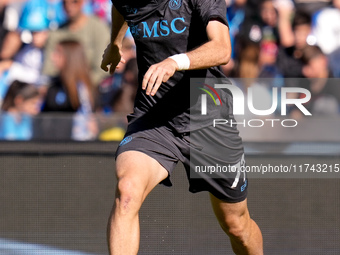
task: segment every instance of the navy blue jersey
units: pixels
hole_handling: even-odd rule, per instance
[[[206,26],[210,20],[215,19],[227,25],[225,0],[112,0],[115,7],[123,16],[127,22],[136,44],[138,68],[139,68],[139,83],[141,84],[145,73],[152,64],[156,64],[173,55],[190,51],[207,42]],[[190,78],[206,77],[211,78],[221,78],[225,77],[218,66],[207,69],[184,71],[177,71],[166,83],[162,83],[155,96],[149,96],[139,87],[135,101],[135,106],[134,113],[129,116],[130,124],[136,121],[141,122],[145,125],[159,125],[170,124],[179,132],[186,132],[200,127],[190,127],[190,85]]]

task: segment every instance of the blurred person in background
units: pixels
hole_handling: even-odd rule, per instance
[[[279,36],[277,27],[278,21],[278,16],[277,11],[275,8],[274,1],[272,0],[263,0],[261,4],[260,5],[260,15],[262,23],[262,38],[269,38],[274,41],[277,42],[279,41]]]
[[[310,15],[311,16],[316,12],[330,5],[332,0],[294,0],[295,5],[297,10],[300,11],[302,11]]]
[[[311,32],[311,18],[309,14],[303,12],[297,11],[294,16],[293,23],[291,27],[290,25],[288,30],[286,25],[285,28],[285,32],[280,31],[283,35],[286,34],[287,38],[282,42],[279,51],[277,59],[277,64],[280,71],[284,77],[291,78],[303,78],[302,67],[303,67],[302,56],[303,49],[308,45],[307,41]],[[284,18],[288,19],[288,15]],[[283,27],[279,26],[279,30]],[[285,21],[290,23],[290,20]]]
[[[275,78],[271,72],[271,77],[265,77],[265,72],[264,74],[265,67],[270,66],[272,67],[274,61],[276,60],[275,55],[275,50],[274,45],[277,47],[275,43],[271,42],[273,45],[266,45],[262,44],[261,47],[258,43],[247,41],[242,47],[238,61],[233,72],[233,77],[235,78],[234,83],[243,91],[244,95],[248,94],[250,87],[253,91],[253,97],[252,95],[253,103],[255,108],[260,110],[269,109],[272,103],[272,98],[271,89],[274,83],[272,83],[273,79],[258,79],[261,78]],[[241,117],[247,118],[253,117],[253,115],[248,109],[248,107],[245,107],[245,114]]]
[[[0,53],[6,36],[9,33],[11,25],[7,23],[13,23],[13,20],[12,22],[8,21],[14,18],[9,17],[14,15],[10,15],[10,13],[11,11],[9,5],[10,0],[1,0],[0,3]],[[14,21],[15,24],[16,22],[15,26],[17,26],[18,20],[18,14]],[[0,55],[0,60],[1,58],[1,53]]]
[[[48,89],[42,111],[45,112],[54,112],[75,113],[73,121],[72,138],[76,140],[90,140],[95,138],[98,132],[96,122],[92,113],[94,108],[95,101],[93,84],[90,78],[89,72],[89,68],[84,50],[80,42],[72,40],[65,40],[58,43],[52,55],[52,60],[58,73],[51,81],[50,87]]]
[[[94,85],[98,85],[107,75],[100,69],[101,57],[103,50],[105,49],[110,37],[108,25],[96,17],[91,15],[86,15],[83,10],[84,0],[63,0],[63,5],[67,18],[67,22],[55,31],[51,32],[45,49],[46,60],[43,69],[43,74],[50,76],[56,76],[57,71],[52,62],[50,61],[52,53],[59,41],[67,39],[71,39],[79,41],[83,46],[89,63],[91,80]]]
[[[91,0],[92,4],[93,14],[97,16],[103,20],[105,22],[110,23],[111,21],[111,12],[112,4],[111,0]]]
[[[0,52],[0,59],[6,60],[12,58],[22,46],[22,44],[29,44],[32,40],[32,36],[30,31],[26,29],[23,25],[26,21],[28,16],[35,23],[39,22],[40,16],[43,16],[48,22],[48,29],[55,30],[62,24],[66,22],[66,15],[63,9],[62,0],[2,0],[0,5],[6,3],[6,8],[3,8],[4,16],[3,24],[9,31],[6,37],[1,37],[1,42],[3,41],[4,44]],[[35,21],[34,19],[34,15],[39,15]],[[2,21],[2,17],[0,14],[0,21]]]
[[[8,87],[10,84],[6,82],[6,75],[3,75],[4,65],[2,62],[12,61],[13,57],[19,49],[21,45],[20,35],[16,30],[18,27],[19,19],[19,15],[21,8],[20,2],[14,2],[10,0],[1,0],[0,3],[0,106]]]
[[[121,62],[118,66],[114,74],[111,75],[105,79],[100,83],[98,87],[100,108],[99,110],[105,113],[112,113],[112,100],[121,89],[122,85],[124,81],[124,74],[126,63],[128,63],[130,59],[136,58],[136,47],[132,36],[129,30],[124,37],[122,43],[121,55],[124,56],[125,63]]]
[[[20,34],[16,30],[18,27],[19,19],[22,7],[23,1],[0,0],[0,60],[6,60],[11,59],[14,55],[19,49],[21,45]]]
[[[41,98],[37,89],[34,85],[29,84],[17,81],[14,81],[10,86],[7,92],[1,107],[0,120],[0,139],[11,140],[28,140],[32,138],[33,133],[32,116],[36,116],[40,112],[41,102]]]
[[[45,12],[46,13],[49,20],[49,28],[54,31],[67,22],[68,18],[64,8],[63,0],[30,0],[26,2],[25,6],[29,6],[28,11],[31,9],[36,9],[37,5],[38,6],[42,7],[44,13]],[[93,0],[84,0],[84,3],[82,8],[83,12],[87,15],[92,15],[94,12],[93,7],[93,3],[92,5]]]
[[[236,56],[240,50],[238,46],[239,42],[246,41],[251,41],[256,43],[260,43],[263,38],[269,38],[277,43],[279,40],[279,35],[277,27],[277,20],[278,22],[277,12],[274,7],[274,3],[273,0],[263,0],[254,7],[256,11],[250,12],[246,12],[246,17],[245,15],[244,21],[240,27],[239,32],[235,44],[235,50]]]
[[[259,73],[259,66],[258,64],[259,60],[260,48],[259,44],[251,41],[245,41],[240,44],[240,49],[239,56],[236,63],[232,73],[231,76],[235,78],[247,78],[254,79],[258,77]]]
[[[333,0],[333,7],[329,7],[322,10],[314,15],[314,19],[313,34],[316,38],[316,43],[328,57],[329,61],[329,65],[335,77],[340,77],[340,15],[340,0]]]
[[[4,39],[8,32],[8,28],[5,26],[6,20],[6,18],[9,16],[5,13],[7,13],[7,7],[9,0],[1,0],[0,3],[0,48],[1,50]]]
[[[340,88],[338,80],[333,78],[331,71],[329,70],[327,57],[318,46],[308,46],[304,48],[303,53],[302,59],[304,64],[303,69],[303,74],[307,77],[309,82],[305,84],[305,88],[309,90],[312,94],[312,98],[304,105],[313,115],[313,116],[317,115],[321,116],[330,115],[335,115],[339,114],[340,98]],[[300,114],[302,113],[298,111]]]
[[[122,113],[129,114],[133,112],[134,100],[137,92],[138,86],[138,70],[136,58],[132,58],[126,62],[123,74],[122,86],[115,94],[113,98],[111,103],[113,112],[117,112]]]
[[[234,60],[226,66],[222,66],[224,73],[228,75],[233,75],[233,71],[230,72],[230,69],[236,64],[243,53],[245,45],[252,44],[250,43],[260,44],[264,40],[268,41],[268,40],[272,41],[277,44],[279,44],[280,37],[277,25],[278,25],[278,17],[273,0],[264,0],[256,5],[251,1],[245,2],[246,6],[244,12],[244,18],[239,27],[236,35],[235,33],[235,39],[233,51]],[[249,11],[250,6],[253,6],[252,11]],[[254,13],[254,7],[256,11]],[[234,67],[237,69],[240,67]]]
[[[236,38],[239,33],[240,29],[241,26],[244,21],[245,16],[245,12],[247,0],[226,0],[227,10],[227,21],[228,19],[230,37],[232,50],[231,56],[231,60],[226,65],[222,65],[223,72],[227,75],[229,75],[234,66],[235,62],[236,55],[235,52],[235,42]]]
[[[273,87],[279,88],[285,85],[284,83],[283,76],[278,67],[277,64],[278,47],[276,43],[270,40],[263,40],[260,45],[260,50],[258,62],[259,68],[259,72],[257,81],[255,86],[257,87],[257,93],[259,94],[253,96],[254,100],[261,98],[261,102],[257,102],[260,107],[257,109],[270,109],[273,99]],[[279,114],[281,107],[281,103],[279,95],[278,100],[277,108],[274,114]],[[280,89],[278,93],[280,95],[280,91]]]
[[[132,58],[126,62],[125,67],[123,72],[122,83],[121,87],[117,90],[115,92],[112,96],[110,103],[111,108],[110,112],[124,116],[124,118],[115,125],[115,127],[110,127],[106,129],[99,135],[99,139],[105,141],[121,141],[124,137],[126,131],[127,121],[125,117],[128,114],[132,114],[134,106],[134,102],[138,88],[138,71],[137,62],[136,58]]]
[[[17,54],[16,53],[12,61],[12,59],[0,61],[0,75],[3,87],[2,93],[5,93],[5,88],[15,80],[21,81],[39,86],[45,83],[45,81],[41,75],[41,71],[43,63],[43,50],[48,36],[49,22],[47,14],[42,7],[38,5],[34,7],[31,5],[28,11],[26,4],[20,19],[19,27],[20,31],[27,31],[31,37],[28,44],[24,44]]]
[[[259,60],[258,58],[259,72],[258,77],[261,78],[282,78],[282,75],[280,71],[277,66],[277,62],[278,48],[277,44],[273,41],[269,40],[263,40],[260,45]]]
[[[293,31],[292,26],[292,20],[294,16],[295,11],[295,7],[293,1],[291,0],[273,0],[273,4],[277,13],[277,25],[279,37],[279,42],[278,44],[284,47],[290,47],[294,44],[295,40]]]

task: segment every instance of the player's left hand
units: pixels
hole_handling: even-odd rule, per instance
[[[146,94],[149,95],[154,96],[162,83],[168,81],[169,78],[173,76],[176,71],[177,71],[178,67],[177,63],[172,59],[168,58],[157,64],[152,65],[145,74],[143,79],[142,86],[142,90],[146,90]]]

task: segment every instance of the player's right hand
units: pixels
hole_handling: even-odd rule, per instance
[[[125,63],[125,61],[122,57],[122,54],[118,46],[110,43],[105,50],[103,56],[102,55],[101,69],[102,69],[107,72],[108,70],[110,74],[113,74],[116,68],[118,69],[119,67],[119,63]],[[109,69],[108,67],[109,65]]]

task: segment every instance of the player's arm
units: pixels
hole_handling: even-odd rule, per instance
[[[126,61],[122,58],[121,49],[122,45],[122,41],[124,37],[127,30],[128,26],[122,15],[120,14],[114,6],[112,6],[112,18],[111,37],[110,42],[106,49],[105,50],[102,58],[101,67],[104,71],[109,71],[111,75],[112,74],[113,74],[119,62],[124,62]],[[110,66],[110,68],[107,67]]]
[[[176,71],[185,70],[202,69],[225,64],[229,62],[231,54],[231,46],[228,26],[227,26],[218,20],[210,20],[206,28],[208,39],[208,41],[199,47],[187,53],[168,58],[159,63],[152,65],[146,73],[143,80],[142,88],[146,90],[146,94],[154,96],[162,82],[166,82]]]
[[[217,20],[211,20],[208,24],[206,29],[208,37],[208,42],[199,47],[192,51],[186,53],[190,61],[189,69],[199,69],[208,68],[214,66],[223,65],[228,63],[230,59],[231,55],[231,45],[228,26]]]

